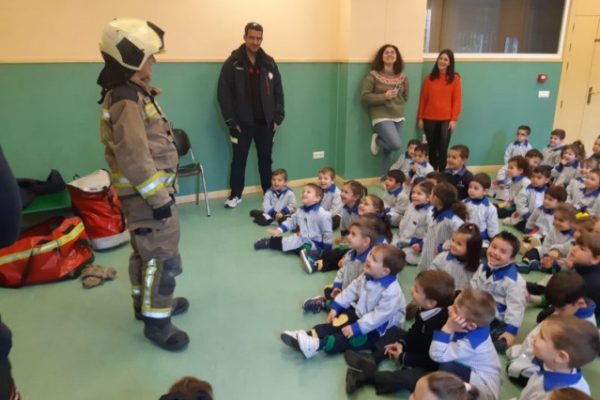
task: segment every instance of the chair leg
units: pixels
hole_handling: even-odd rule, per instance
[[[203,189],[204,196],[206,208],[207,216],[211,217],[211,212],[208,197],[206,183],[204,171],[202,164],[200,164],[200,172],[202,177]]]
[[[196,174],[195,185],[195,189],[196,195],[195,204],[198,205],[199,203],[199,173]]]

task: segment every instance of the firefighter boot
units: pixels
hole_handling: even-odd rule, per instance
[[[150,340],[163,349],[170,351],[176,351],[185,348],[189,342],[189,336],[183,331],[171,324],[170,318],[165,318],[157,319],[144,317],[144,321],[145,325],[144,330],[144,335]]]
[[[190,304],[188,300],[184,297],[173,297],[171,316],[176,316],[185,313],[189,308]],[[143,316],[141,312],[141,306],[134,301],[134,313],[135,319],[139,320],[143,320]]]

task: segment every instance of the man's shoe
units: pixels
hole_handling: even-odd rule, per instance
[[[269,249],[270,247],[270,238],[264,238],[260,239],[254,243],[254,249],[256,250]]]
[[[162,348],[169,351],[176,351],[185,348],[189,343],[189,338],[187,334],[170,323],[170,318],[155,319],[153,318],[144,318],[145,327],[144,328],[144,336],[157,345]]]
[[[349,366],[353,369],[369,373],[375,372],[377,369],[377,365],[373,356],[369,354],[362,353],[352,350],[345,350],[344,357],[347,364]]]
[[[313,273],[316,268],[315,267],[315,262],[313,258],[308,254],[307,250],[303,249],[300,250],[300,255],[304,269],[309,274]]]
[[[326,302],[326,298],[323,296],[316,296],[305,299],[302,305],[302,309],[306,312],[319,313],[325,309]]]
[[[185,313],[189,308],[190,304],[188,300],[184,297],[177,297],[173,299],[172,306],[171,316],[176,316]],[[143,320],[143,316],[141,310],[134,307],[134,313],[136,320]]]
[[[372,136],[370,148],[372,154],[377,156],[380,150],[380,149],[377,143],[377,139],[379,135],[377,133],[373,133]]]
[[[298,331],[297,338],[298,343],[300,350],[307,359],[314,357],[318,353],[319,349],[319,339],[308,335],[305,331]]]
[[[280,336],[281,340],[288,346],[300,352],[301,351],[299,345],[297,338],[298,334],[299,331],[283,331]]]
[[[362,386],[363,373],[349,368],[346,374],[345,385],[346,393],[349,395],[353,394],[356,390]]]
[[[243,201],[242,200],[242,199],[236,196],[232,198],[225,201],[224,206],[226,208],[234,208]]]

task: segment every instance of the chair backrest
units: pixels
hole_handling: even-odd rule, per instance
[[[184,130],[180,129],[172,129],[173,134],[176,148],[180,157],[186,155],[191,150],[191,146],[188,135]]]

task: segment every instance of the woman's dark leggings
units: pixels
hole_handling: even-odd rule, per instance
[[[423,120],[424,131],[429,147],[429,160],[434,169],[442,172],[446,166],[447,153],[451,137],[451,133],[449,130],[449,121],[445,121],[427,120]]]

